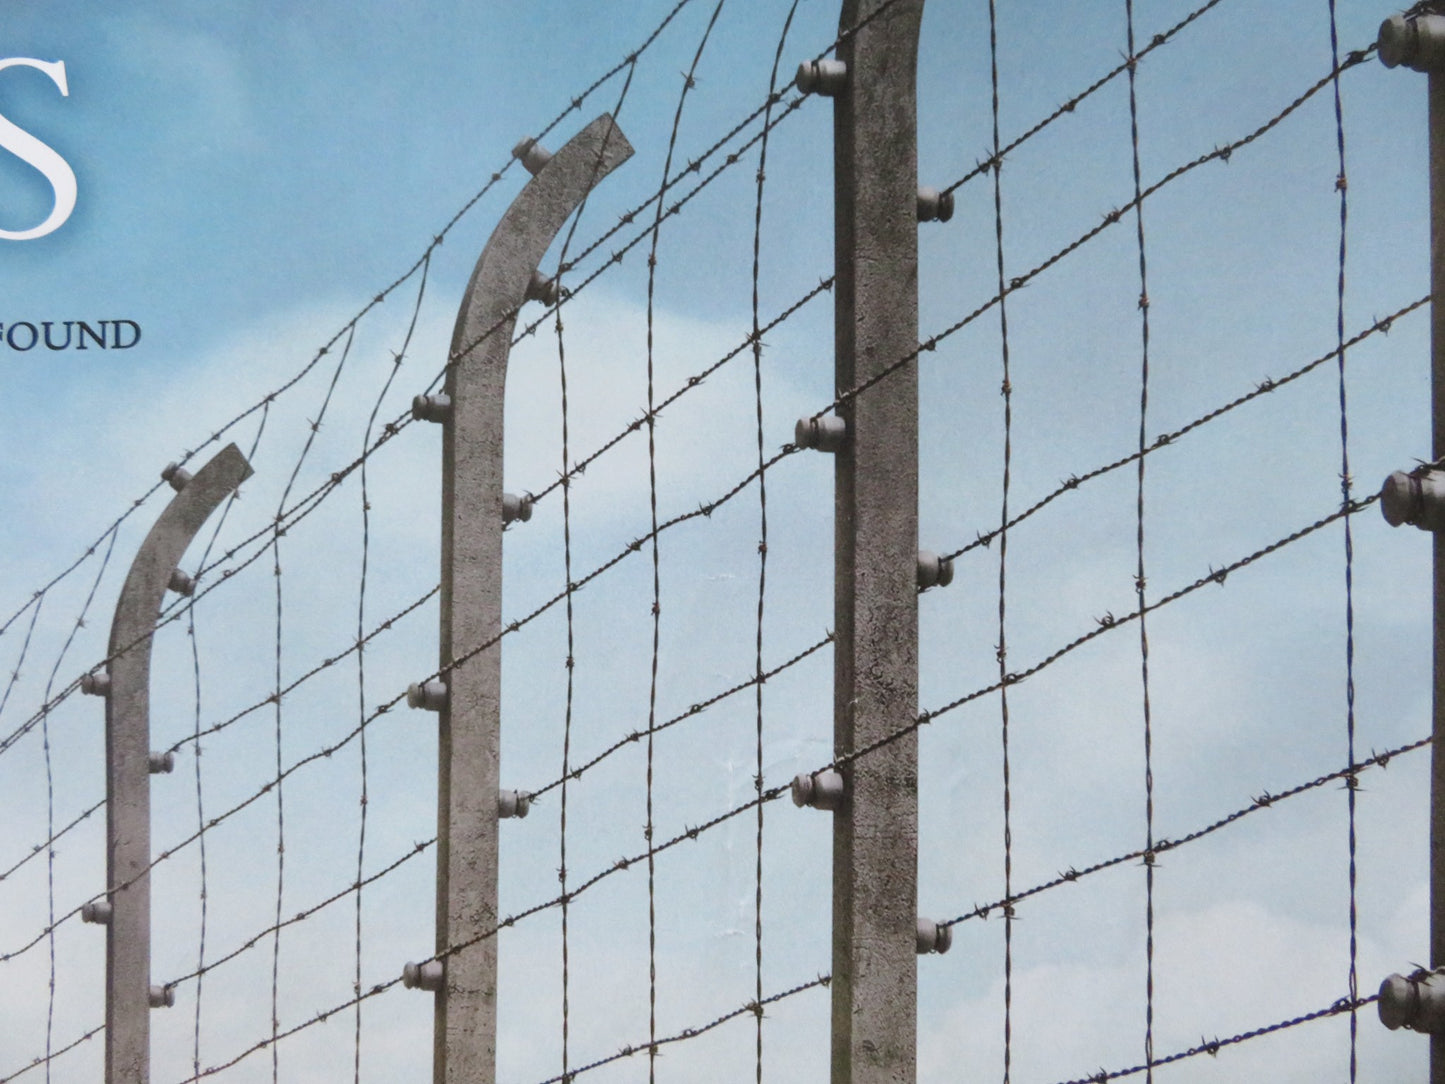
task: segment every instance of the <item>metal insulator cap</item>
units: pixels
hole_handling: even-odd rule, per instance
[[[188,598],[193,595],[196,587],[196,579],[177,568],[172,573],[168,583],[168,589]]]
[[[936,586],[947,586],[953,581],[953,562],[930,551],[920,550],[917,557],[917,583],[920,588],[927,589]]]
[[[1432,1034],[1445,1034],[1445,973],[1436,972],[1417,972],[1409,976],[1393,974],[1384,980],[1379,990],[1378,1011],[1381,1022],[1392,1031],[1401,1028]]]
[[[920,187],[917,196],[917,218],[919,222],[937,221],[946,222],[953,218],[955,204],[953,192],[944,192],[932,187]]]
[[[169,774],[174,771],[175,763],[175,754],[172,750],[163,753],[151,752],[148,758],[149,774]]]
[[[526,300],[539,301],[548,306],[555,305],[558,300],[560,291],[555,279],[534,270],[527,285],[524,296]]]
[[[80,688],[83,694],[95,696],[108,696],[111,685],[111,679],[108,673],[95,672],[82,675],[80,682]]]
[[[1377,39],[1378,53],[1383,64],[1390,69],[1402,65],[1414,70],[1424,72],[1445,70],[1445,16],[1428,14],[1409,17],[1403,14],[1395,14],[1384,20],[1380,27]]]
[[[440,712],[446,705],[448,698],[448,685],[443,681],[434,679],[423,683],[412,683],[408,687],[406,696],[408,707]]]
[[[512,150],[512,156],[520,161],[530,174],[536,175],[551,159],[552,154],[532,137],[526,137],[517,143]]]
[[[174,989],[171,985],[162,986],[152,984],[149,988],[148,1000],[151,1008],[164,1008],[173,1007],[175,1002],[175,994]]]
[[[444,393],[437,393],[428,395],[418,395],[413,398],[411,412],[413,420],[443,423],[450,419],[452,410],[452,402],[449,396]]]
[[[932,920],[920,917],[916,924],[916,952],[920,955],[933,953],[943,954],[949,951],[952,943],[952,934],[950,926],[940,924]]]
[[[112,915],[112,904],[107,900],[98,900],[85,903],[81,909],[81,922],[100,925],[108,925]]]
[[[508,493],[503,493],[503,523],[507,524],[517,521],[527,522],[531,519],[533,508],[533,499],[530,494],[520,496]]]
[[[403,985],[409,989],[420,989],[430,991],[442,990],[445,979],[445,969],[442,961],[433,959],[422,963],[407,963],[404,967],[402,975]]]
[[[799,65],[795,80],[796,87],[804,94],[816,93],[823,96],[834,97],[841,93],[846,87],[848,74],[845,62],[833,58],[814,61],[806,61]]]
[[[514,790],[503,790],[499,792],[498,807],[498,816],[503,819],[515,818],[520,819],[526,817],[530,809],[532,796],[528,793]]]
[[[808,807],[829,811],[837,810],[842,804],[845,793],[845,781],[840,773],[830,768],[814,773],[803,773],[795,777],[791,785],[792,799],[796,807]]]
[[[795,423],[794,444],[798,447],[833,453],[839,451],[846,445],[848,433],[847,424],[844,419],[836,416],[825,416],[816,418],[807,417],[801,418]]]
[[[193,477],[191,473],[177,463],[173,462],[165,467],[161,473],[161,478],[169,484],[176,492],[180,492]]]

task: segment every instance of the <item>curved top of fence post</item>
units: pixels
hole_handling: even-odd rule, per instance
[[[632,155],[633,149],[609,113],[600,115],[539,168],[534,178],[515,199],[495,228],[474,269],[458,315],[451,346],[454,373],[498,358],[504,366],[508,350],[494,348],[498,341],[509,345],[511,326],[527,295],[528,285],[556,234],[594,185]]]
[[[500,786],[500,652],[494,644],[501,630],[504,390],[512,334],[518,311],[528,298],[547,298],[555,288],[537,276],[538,265],[560,229],[598,181],[631,156],[633,150],[610,116],[604,113],[551,156],[528,140],[516,152],[535,174],[501,218],[476,264],[456,321],[446,381],[447,406],[443,412],[443,467],[440,661],[447,688],[439,719],[437,953],[445,968],[436,992],[433,1079],[439,1084],[486,1083],[495,1080],[497,952],[493,931],[497,920],[498,799]]]
[[[111,889],[111,913],[107,924],[106,1081],[142,1084],[149,1079],[150,947],[151,924],[149,887],[150,847],[149,687],[153,634],[162,602],[188,546],[218,505],[253,472],[238,447],[231,443],[192,476],[172,467],[165,475],[178,492],[157,519],[134,558],[117,603],[110,636],[106,712],[107,780],[107,882]]]

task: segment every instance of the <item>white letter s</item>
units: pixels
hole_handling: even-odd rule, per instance
[[[0,115],[0,146],[41,172],[50,183],[54,192],[54,206],[48,217],[36,227],[20,231],[0,230],[0,239],[19,241],[39,238],[56,230],[69,218],[75,206],[77,195],[77,183],[75,175],[68,163],[51,147]],[[64,61],[49,62],[28,58],[0,58],[0,71],[16,66],[27,66],[42,71],[55,83],[63,96],[69,96]]]

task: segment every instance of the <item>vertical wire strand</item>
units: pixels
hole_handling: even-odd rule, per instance
[[[787,13],[774,55],[769,81],[769,95],[763,118],[763,130],[757,171],[751,277],[751,340],[754,375],[759,491],[759,563],[755,647],[755,723],[756,741],[754,791],[757,799],[754,918],[755,976],[755,1081],[762,1084],[764,1045],[763,1018],[763,889],[764,803],[762,799],[764,780],[764,690],[763,651],[768,549],[768,529],[761,360],[763,347],[760,317],[760,277],[762,218],[771,112],[776,99],[779,65],[799,0],[793,0]]]
[[[45,1062],[47,1083],[51,1078],[51,1059],[53,1055],[53,1032],[56,996],[55,901],[55,837],[54,818],[55,788],[48,719],[52,690],[61,667],[80,630],[85,627],[85,620],[110,562],[119,530],[118,524],[110,530],[106,549],[81,609],[64,642],[50,671],[43,693],[41,723],[47,794],[47,896],[48,918],[47,944],[49,960]]]
[[[1147,629],[1147,586],[1145,556],[1145,493],[1148,403],[1150,364],[1150,308],[1139,143],[1137,96],[1137,66],[1133,0],[1125,0],[1127,28],[1129,111],[1139,281],[1140,345],[1140,378],[1137,473],[1136,478],[1136,554],[1135,589],[1139,620],[1140,673],[1143,732],[1146,843],[1144,860],[1145,878],[1145,944],[1146,958],[1144,1055],[1146,1081],[1152,1082],[1154,1057],[1155,931],[1154,784],[1152,756],[1152,718],[1150,694],[1150,648]]]
[[[380,409],[402,366],[416,328],[428,281],[431,255],[436,245],[434,241],[424,255],[413,309],[400,349],[393,354],[393,364],[373,404],[362,441],[363,453],[360,466],[361,556],[357,606],[356,647],[358,730],[358,770],[359,776],[357,852],[355,881],[353,990],[357,999],[354,1006],[353,1077],[355,1084],[361,1084],[362,1018],[363,886],[369,804],[365,657],[366,639],[365,609],[370,559],[370,495],[368,469],[372,435]]]
[[[24,664],[28,655],[39,614],[46,596],[46,590],[36,592],[27,606],[31,611],[31,617],[16,662],[9,675],[3,695],[0,695],[0,714],[3,712],[15,687],[21,678]]]
[[[654,753],[660,646],[660,563],[656,455],[655,358],[655,296],[657,257],[664,203],[659,197],[656,204],[649,249],[646,315],[646,352],[649,501],[651,522],[650,551],[652,570],[652,634],[646,755],[646,817],[644,833],[647,844],[649,1015],[648,1076],[650,1084],[656,1081],[657,1039],[656,1005],[657,1001],[655,856],[653,844],[654,826]],[[669,179],[683,112],[689,93],[696,85],[696,71],[726,0],[717,1],[684,79],[672,124],[663,170],[663,189]]]
[[[193,689],[193,772],[196,798],[199,875],[199,920],[196,987],[193,1015],[192,1042],[192,1059],[193,1073],[200,1074],[201,1027],[204,984],[206,969],[205,958],[208,927],[208,879],[206,827],[203,785],[201,732],[203,703],[201,667],[195,616],[195,601],[191,600],[186,607],[188,638],[191,646]],[[233,506],[241,495],[237,488],[227,498],[198,564],[201,569],[205,567]],[[247,461],[253,463],[269,417],[270,402],[263,405],[256,433],[247,456]]]
[[[1343,518],[1345,611],[1345,675],[1347,756],[1351,774],[1346,777],[1348,820],[1348,889],[1349,935],[1348,986],[1351,1003],[1349,1026],[1349,1081],[1357,1078],[1358,994],[1357,829],[1356,822],[1357,790],[1355,736],[1354,619],[1353,592],[1353,548],[1351,506],[1352,483],[1350,470],[1345,335],[1346,266],[1348,211],[1345,132],[1340,81],[1340,62],[1335,0],[1328,0],[1328,8],[1333,69],[1333,106],[1338,168],[1335,185],[1339,198],[1339,230],[1336,293],[1336,314],[1340,455],[1341,504],[1347,511]]]
[[[1007,683],[1007,615],[1006,604],[1009,506],[1012,444],[1012,393],[1005,279],[1004,229],[1001,188],[1002,159],[999,116],[1000,110],[996,2],[989,0],[990,53],[993,156],[992,161],[997,281],[998,285],[1002,375],[1000,388],[1003,402],[1003,448],[998,576],[998,637],[996,652],[1000,680],[999,697],[1001,725],[1003,808],[1004,899],[1012,901],[1012,853],[1010,723]],[[1005,902],[1004,918],[1004,1021],[1003,1082],[1007,1084],[1011,1080],[1012,1052],[1013,935],[1014,912],[1012,902]]]
[[[561,425],[561,481],[563,508],[563,530],[566,642],[565,670],[566,674],[562,763],[559,799],[559,860],[561,947],[561,1080],[570,1080],[570,946],[569,935],[570,901],[567,890],[568,783],[571,772],[570,758],[575,686],[575,632],[571,540],[569,401],[563,312],[566,296],[562,281],[567,257],[604,159],[607,143],[605,138],[591,179],[563,240],[555,278],[558,300],[554,323],[558,354]],[[611,115],[619,118],[631,88],[637,65],[634,56]]]
[[[309,422],[309,433],[278,504],[272,531],[272,541],[275,612],[275,653],[273,693],[276,779],[272,785],[276,795],[277,829],[277,867],[274,930],[272,941],[271,1009],[271,1037],[270,1044],[273,1084],[279,1084],[279,965],[285,878],[285,828],[283,742],[283,590],[281,556],[281,539],[285,532],[282,523],[286,502],[323,422],[341,374],[345,367],[354,338],[356,326],[355,321],[348,326],[346,342],[316,418]]]

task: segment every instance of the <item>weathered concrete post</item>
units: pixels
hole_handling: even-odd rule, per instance
[[[597,182],[632,155],[632,148],[610,116],[603,114],[552,156],[530,139],[513,152],[534,175],[500,220],[474,269],[455,326],[444,396],[417,397],[414,415],[444,424],[440,658],[443,680],[412,689],[410,703],[440,711],[436,958],[428,963],[407,965],[407,985],[435,990],[434,1079],[438,1084],[482,1084],[495,1079],[497,950],[491,932],[497,920],[501,646],[466,656],[501,633],[502,539],[504,519],[528,517],[530,502],[503,500],[503,398],[510,345],[517,313],[526,299],[555,297],[555,286],[538,276],[538,265],[559,230]]]
[[[1382,510],[1393,525],[1408,522],[1434,532],[1434,638],[1433,655],[1434,687],[1430,849],[1431,919],[1430,967],[1436,975],[1390,976],[1380,990],[1379,1016],[1391,1029],[1403,1026],[1430,1033],[1430,1083],[1445,1084],[1445,1018],[1439,973],[1445,968],[1445,532],[1440,521],[1439,470],[1423,469],[1390,478],[1382,495]],[[1402,65],[1428,74],[1430,202],[1432,405],[1432,455],[1434,467],[1445,461],[1445,15],[1416,10],[1412,15],[1393,15],[1381,26],[1378,40],[1379,56],[1387,68]]]
[[[107,925],[106,1084],[145,1084],[149,1079],[149,1014],[152,1008],[171,1003],[169,990],[153,990],[150,984],[150,777],[153,771],[170,770],[164,757],[151,758],[149,708],[151,645],[158,614],[168,588],[189,595],[196,583],[176,567],[196,534],[218,505],[253,472],[236,445],[228,445],[193,476],[174,464],[163,475],[178,492],[153,526],[136,555],[122,589],[113,619],[106,673],[85,675],[82,690],[106,697],[107,811],[107,900],[87,905],[83,917]]]
[[[916,63],[923,0],[844,0],[837,59],[803,64],[798,87],[832,96],[835,102],[835,367],[839,393],[856,387],[918,349]],[[835,451],[835,752],[844,755],[909,724],[917,715],[918,403],[916,363],[909,363],[840,407],[846,435]],[[833,1084],[908,1082],[915,1080],[917,935],[917,740],[912,733],[844,766],[844,796],[834,815],[832,1023]]]

